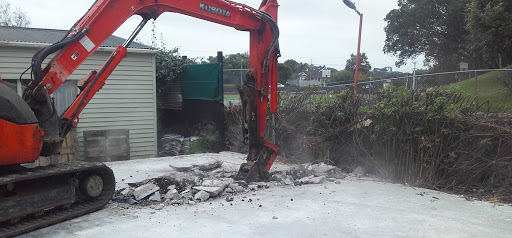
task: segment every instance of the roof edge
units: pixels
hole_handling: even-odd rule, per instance
[[[32,48],[41,48],[46,46],[50,46],[52,44],[40,43],[36,43],[20,42],[16,42],[0,41],[0,47],[2,46],[7,47],[11,47]],[[149,49],[130,48],[126,48],[128,52],[139,53],[157,54],[157,50]],[[102,52],[115,50],[117,48],[115,47],[108,47],[100,46],[96,51]]]

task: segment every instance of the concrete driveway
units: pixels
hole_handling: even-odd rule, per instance
[[[193,205],[168,206],[161,210],[155,210],[149,207],[112,203],[103,210],[27,234],[19,237],[152,237],[305,237],[512,237],[512,207],[508,205],[493,204],[488,202],[468,201],[459,196],[422,189],[352,177],[348,177],[337,184],[330,182],[320,184],[296,186],[273,186],[269,188],[236,195],[234,201],[228,202],[221,198]],[[135,182],[169,173],[169,161],[177,158],[168,157],[135,161],[108,163],[115,173],[119,188],[125,187],[127,182]],[[244,154],[227,153],[184,156],[177,159],[193,160],[203,157],[219,159],[236,170],[243,160]],[[287,166],[278,164],[275,168],[282,169]]]

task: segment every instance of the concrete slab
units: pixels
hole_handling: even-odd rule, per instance
[[[233,200],[215,199],[205,203],[198,203],[192,206],[167,206],[158,211],[149,207],[131,207],[125,204],[111,203],[103,210],[27,234],[20,237],[80,237],[111,238],[113,233],[115,237],[161,237],[163,233],[173,237],[347,237],[509,237],[512,232],[512,206],[476,201],[470,202],[459,196],[423,189],[417,189],[396,184],[348,178],[337,184],[331,183],[297,186],[275,186],[233,196]],[[169,173],[168,158],[109,163],[119,182],[118,187],[123,187],[126,182],[135,182]],[[235,172],[246,156],[234,153],[203,154],[198,157],[210,156],[224,160],[222,167],[230,166]]]

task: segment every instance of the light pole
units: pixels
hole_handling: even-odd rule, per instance
[[[349,0],[343,0],[344,4],[348,7],[354,10],[360,17],[359,31],[358,40],[357,56],[356,61],[356,66],[354,78],[355,78],[354,85],[354,103],[356,102],[357,86],[359,75],[360,56],[361,36],[362,30],[363,14],[360,13],[357,9],[354,2],[353,2]]]

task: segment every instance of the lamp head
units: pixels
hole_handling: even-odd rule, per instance
[[[361,14],[357,9],[355,3],[350,0],[343,0],[344,4],[348,7],[352,9],[359,15]]]

